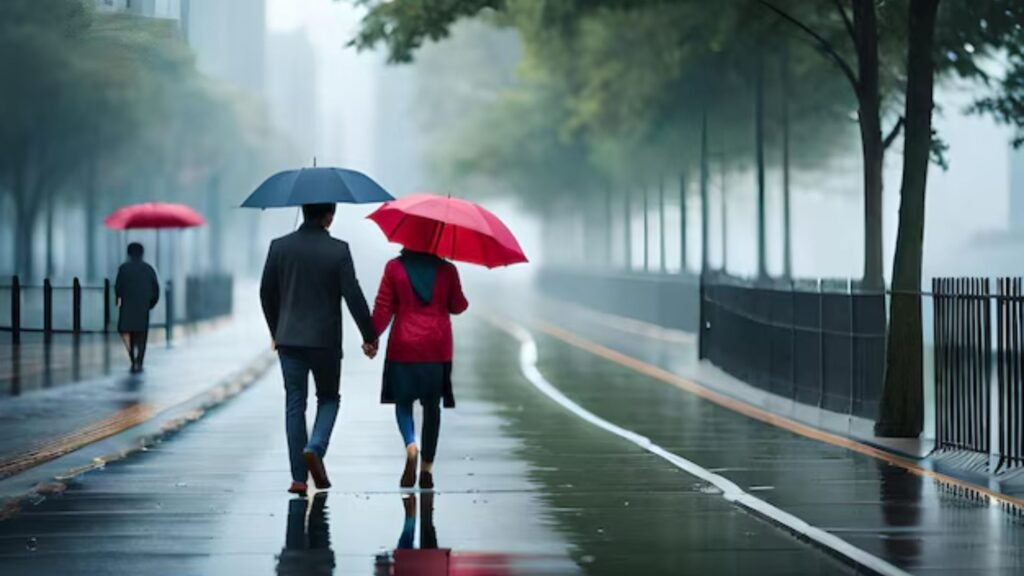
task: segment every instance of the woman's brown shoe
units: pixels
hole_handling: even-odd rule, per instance
[[[434,488],[434,483],[432,473],[425,471],[420,472],[419,485],[420,488],[429,490]]]
[[[417,465],[418,458],[415,456],[407,457],[405,468],[400,481],[400,487],[405,488],[411,488],[415,486],[416,479]]]

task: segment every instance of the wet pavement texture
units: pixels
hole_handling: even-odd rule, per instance
[[[2,343],[5,367],[9,356],[19,357],[20,378],[32,378],[42,373],[48,385],[22,388],[17,396],[0,395],[0,480],[6,475],[5,468],[17,459],[28,458],[42,447],[49,449],[73,442],[84,432],[118,428],[122,423],[157,414],[181,403],[210,388],[268,349],[270,341],[258,310],[258,299],[251,293],[236,300],[239,312],[233,320],[209,326],[187,337],[177,338],[170,349],[160,337],[150,344],[146,358],[146,373],[129,375],[127,355],[118,337],[97,335],[80,340],[78,349],[69,335],[57,337],[48,345],[34,335],[29,335],[17,347]],[[53,379],[53,373],[66,369],[59,362],[47,369],[44,346],[55,348],[49,354],[78,357],[82,363],[102,367],[92,378],[81,365],[58,380]]]
[[[150,450],[80,477],[65,493],[26,507],[11,520],[0,522],[0,564],[3,574],[385,574],[447,563],[451,574],[839,574],[856,572],[820,550],[726,502],[708,486],[658,458],[579,419],[533,388],[519,373],[517,341],[476,318],[457,321],[458,350],[454,376],[459,408],[444,411],[434,494],[418,493],[414,502],[397,487],[405,457],[391,408],[377,404],[381,361],[368,362],[351,350],[345,361],[342,410],[327,461],[335,488],[306,500],[285,494],[288,479],[281,378],[277,369],[239,397]],[[703,409],[673,406],[684,393],[662,384],[643,382],[603,361],[545,341],[541,353],[566,357],[547,377],[576,396],[586,389],[595,410],[641,415],[673,431],[683,416],[696,418]],[[718,449],[744,448],[741,439],[732,439]],[[616,391],[636,390],[638,395],[626,402]],[[794,459],[787,453],[783,466],[794,467]]]
[[[921,476],[877,459],[793,433],[736,413],[619,364],[534,330],[539,350],[539,368],[546,378],[579,405],[618,425],[646,436],[662,447],[727,478],[754,495],[914,574],[1024,574],[1024,512],[980,498],[957,487]],[[700,380],[694,340],[689,342],[655,337],[609,323],[607,318],[538,298],[520,310],[517,318],[543,320],[610,349],[674,373]]]

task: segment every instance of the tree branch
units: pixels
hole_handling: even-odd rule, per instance
[[[860,93],[860,84],[856,74],[849,64],[830,42],[798,19],[769,2],[765,0],[759,0],[760,4],[772,11],[782,18],[795,26],[808,35],[817,44],[818,48],[827,54],[840,69],[848,79],[856,93]]]
[[[857,36],[854,29],[853,24],[842,3],[842,0],[834,0],[835,7],[841,18],[845,28],[855,47],[859,48],[859,44]]]
[[[898,136],[902,129],[904,124],[904,118],[901,114],[897,121],[883,141],[883,150],[887,150],[893,142]]]

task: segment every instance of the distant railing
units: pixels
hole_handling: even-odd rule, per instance
[[[23,284],[16,275],[9,284],[0,284],[0,331],[10,331],[16,342],[22,332],[40,332],[46,334],[71,333],[106,333],[116,327],[117,309],[111,283],[108,279],[94,286],[85,286],[75,277],[70,285],[55,285],[47,278],[39,285]],[[175,324],[183,322],[192,323],[230,315],[233,307],[233,279],[226,275],[187,276],[185,286],[185,316],[180,318],[175,312],[176,289],[171,281],[165,283],[162,305],[153,310],[151,328],[165,328],[170,338]]]
[[[877,416],[884,374],[886,326],[884,294],[860,291],[852,282],[826,281],[747,281],[720,274],[707,274],[702,282],[700,356],[747,383],[780,396],[835,412],[873,419]]]

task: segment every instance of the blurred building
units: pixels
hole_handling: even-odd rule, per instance
[[[258,97],[265,96],[266,68],[266,0],[181,0],[181,11],[186,38],[196,54],[199,68],[203,72]]]
[[[1009,229],[1013,233],[1024,236],[1024,148],[1010,151],[1010,170]]]
[[[316,52],[305,30],[299,29],[269,34],[267,41],[267,100],[274,125],[287,137],[291,149],[298,155],[301,162],[307,165],[318,152],[317,146],[320,139],[319,120],[320,116],[318,70]]]

